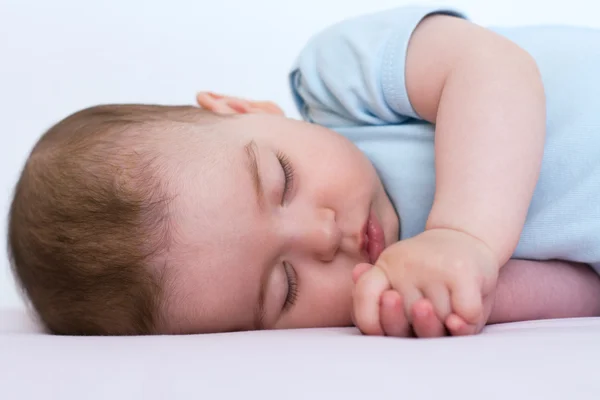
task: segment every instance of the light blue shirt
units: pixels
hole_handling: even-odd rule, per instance
[[[351,139],[369,158],[375,167],[400,217],[400,239],[406,239],[423,231],[433,200],[435,185],[434,154],[434,126],[420,119],[410,104],[405,84],[405,59],[409,38],[419,22],[430,13],[444,13],[466,17],[457,10],[422,7],[407,7],[371,14],[338,23],[313,37],[301,53],[290,75],[290,82],[298,109],[305,120],[328,127]],[[589,263],[600,273],[600,77],[600,30],[557,26],[510,28],[489,28],[517,43],[534,57],[542,74],[547,100],[547,134],[541,173],[528,213],[526,222],[513,258],[544,260],[557,259]]]

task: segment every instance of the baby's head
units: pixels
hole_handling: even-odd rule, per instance
[[[352,268],[358,263],[370,260],[364,241],[367,222],[381,224],[387,246],[398,239],[398,218],[371,163],[353,143],[329,129],[283,117],[275,105],[204,94],[198,98],[202,107],[119,105],[93,107],[71,115],[50,129],[36,144],[17,184],[9,218],[9,252],[15,274],[44,325],[52,332],[62,334],[115,334],[195,333],[243,330],[351,325]]]

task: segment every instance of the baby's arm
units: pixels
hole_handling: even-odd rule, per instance
[[[472,334],[485,325],[485,314],[491,305],[488,300],[495,287],[500,267],[508,262],[519,240],[540,170],[544,147],[545,129],[545,103],[543,83],[534,59],[516,44],[491,31],[457,18],[441,15],[425,18],[415,30],[408,47],[406,62],[406,86],[411,103],[418,114],[435,125],[435,160],[436,182],[434,202],[423,233],[385,250],[376,262],[402,297],[408,321],[415,320],[415,306],[422,297],[430,301],[441,322],[452,331],[458,330],[459,322],[466,321]],[[360,319],[365,315],[357,311],[358,320],[367,332],[380,332],[373,317]]]
[[[600,316],[600,278],[597,273],[585,264],[570,263],[559,261],[544,261],[510,260],[500,271],[494,306],[487,324],[543,319]]]
[[[436,188],[434,201],[426,229],[450,229],[466,233],[480,240],[488,246],[497,258],[498,268],[510,259],[518,242],[540,170],[545,138],[545,102],[543,84],[534,59],[514,43],[491,31],[461,19],[445,16],[433,16],[424,20],[415,31],[408,48],[406,74],[408,94],[417,113],[436,125],[435,136]]]

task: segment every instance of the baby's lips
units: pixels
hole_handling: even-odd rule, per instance
[[[356,284],[361,276],[367,271],[373,267],[373,265],[366,263],[358,263],[354,268],[352,272],[352,274],[353,282]]]

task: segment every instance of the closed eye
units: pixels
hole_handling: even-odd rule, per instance
[[[283,264],[286,276],[288,289],[284,304],[282,309],[284,312],[294,305],[297,298],[298,292],[298,288],[297,275],[294,268],[288,263],[284,261]]]
[[[277,158],[279,162],[284,173],[284,186],[281,200],[282,204],[285,202],[286,195],[292,190],[294,182],[294,170],[292,165],[288,157],[283,153],[280,150],[277,154]]]

